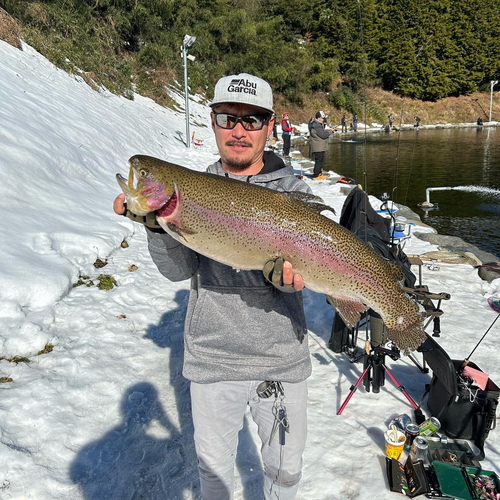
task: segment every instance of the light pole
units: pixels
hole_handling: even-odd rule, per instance
[[[492,115],[492,108],[493,94],[493,90],[494,86],[499,82],[494,80],[489,83],[491,83],[490,102],[490,107],[489,120],[491,123]]]
[[[192,46],[196,39],[196,36],[191,36],[186,34],[184,38],[181,50],[183,58],[184,70],[185,96],[185,103],[186,125],[186,145],[189,149],[191,142],[190,138],[189,119],[189,101],[188,86],[187,63],[188,58],[187,53],[188,48]],[[193,61],[194,57],[189,55],[189,59]]]

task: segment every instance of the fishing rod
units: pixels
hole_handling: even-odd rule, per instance
[[[468,365],[470,358],[475,351],[481,343],[499,318],[500,316],[500,312],[495,319],[482,337],[471,352],[468,357],[466,357],[460,368],[460,370],[462,370]]]
[[[476,98],[477,99],[470,99],[477,104],[484,114],[487,120],[489,120],[489,116],[488,115],[484,109],[479,102],[480,101]]]
[[[366,128],[367,118],[366,95],[366,61],[364,45],[363,18],[360,0],[357,0],[358,6],[361,49],[362,63],[363,85],[363,114],[364,132],[363,141],[364,145],[363,164],[363,168],[364,188],[367,195],[363,198],[364,212],[364,240],[366,244],[368,241],[368,187],[367,162],[367,132]],[[365,321],[365,356],[370,356],[370,344],[368,330],[368,321]]]
[[[406,102],[406,98],[404,98],[402,103],[400,115],[398,137],[398,141],[396,157],[396,162],[394,171],[393,182],[393,187],[392,191],[393,201],[395,202],[397,197],[395,193],[397,189],[397,179],[399,164],[399,153],[401,141],[401,132],[403,120],[404,109]],[[432,34],[427,37],[427,39],[424,44],[422,44],[417,52],[412,68],[415,68],[418,59],[421,54],[430,42],[434,35]],[[409,183],[409,178],[404,203],[405,205],[408,191]],[[407,79],[407,83],[409,83],[413,76],[409,76]],[[410,177],[411,175],[411,170],[412,162],[410,168]],[[413,163],[413,157],[412,160]]]
[[[366,192],[368,193],[368,187],[367,164],[367,132],[366,128],[367,118],[366,93],[366,57],[364,47],[363,20],[360,0],[358,0],[358,6],[360,29],[361,52],[362,58],[363,87],[363,121],[365,125],[364,130],[364,144],[365,148],[363,158],[363,168],[364,184]],[[365,226],[365,242],[366,240],[366,235],[367,231]],[[365,214],[367,208],[365,205]]]

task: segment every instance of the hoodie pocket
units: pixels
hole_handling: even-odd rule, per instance
[[[187,330],[188,349],[196,356],[202,356],[213,359],[229,360],[236,364],[256,364],[262,366],[276,363],[277,358],[290,361],[304,355],[301,348],[306,330],[301,298],[301,294],[281,294],[271,287],[258,287],[260,288],[239,289],[237,293],[220,288],[216,289],[200,288],[197,302]]]

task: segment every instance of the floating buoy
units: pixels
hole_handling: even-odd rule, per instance
[[[423,210],[429,210],[438,209],[438,205],[437,204],[433,204],[427,201],[425,201],[420,203],[419,204],[418,202],[417,207]]]

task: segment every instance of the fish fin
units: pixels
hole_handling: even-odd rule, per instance
[[[389,339],[396,344],[399,349],[407,356],[412,351],[417,349],[427,338],[423,326],[424,315],[420,312],[418,312],[405,318],[402,317],[401,329],[396,329],[387,327],[387,334]]]
[[[177,234],[182,237],[185,233],[190,235],[198,233],[197,232],[186,227],[181,228],[170,222],[167,222],[168,229],[172,232],[176,233]]]
[[[323,203],[324,205],[324,200],[320,197],[314,194],[300,191],[294,191],[288,192],[282,193],[289,197],[303,202],[305,203],[314,202],[319,203]]]
[[[327,296],[328,301],[335,309],[346,324],[348,326],[352,328],[359,322],[360,318],[360,314],[368,310],[368,306],[357,300],[351,298],[345,297],[338,298],[331,296]]]
[[[331,207],[325,204],[322,198],[313,194],[297,191],[292,192],[286,192],[285,194],[289,197],[298,201],[306,205],[311,209],[319,213],[323,211],[330,211],[336,214],[335,210]]]

